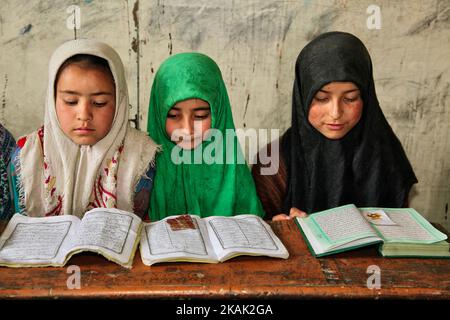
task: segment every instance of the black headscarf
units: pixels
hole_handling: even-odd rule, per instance
[[[292,111],[292,126],[282,138],[282,148],[288,171],[288,188],[283,210],[287,213],[292,206],[310,213],[342,205],[352,203],[358,206],[401,207],[405,205],[411,187],[417,180],[400,142],[387,122],[379,105],[375,90],[370,55],[362,42],[356,37],[348,33],[338,32],[329,32],[321,35],[310,42],[300,53],[296,61]],[[330,82],[353,82],[360,90],[363,103],[362,119],[343,138],[336,140],[328,139],[309,123],[308,116],[311,102],[317,91]]]

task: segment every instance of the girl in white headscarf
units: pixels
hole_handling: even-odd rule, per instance
[[[141,216],[148,210],[148,201],[154,173],[154,157],[158,147],[146,134],[130,127],[128,120],[129,109],[128,94],[123,65],[119,56],[112,48],[103,43],[91,40],[76,40],[63,43],[52,55],[49,65],[49,76],[44,123],[40,129],[18,140],[18,145],[14,157],[14,169],[15,211],[32,216],[70,215],[83,216],[86,211],[97,207],[116,208],[136,213]]]

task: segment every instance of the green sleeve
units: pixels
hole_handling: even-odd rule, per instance
[[[14,158],[15,160],[18,155],[18,151],[20,150],[16,150],[14,153],[12,160],[10,163],[9,168],[11,174],[10,175],[10,180],[14,206],[14,212],[16,213],[22,211],[20,210],[19,201],[18,182],[18,178],[15,165],[13,164],[15,163]]]

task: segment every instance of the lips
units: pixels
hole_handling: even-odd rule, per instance
[[[188,143],[195,142],[200,140],[200,141],[202,140],[202,136],[200,135],[193,135],[195,136],[187,135],[172,135],[174,136],[170,139],[173,141],[177,143],[179,142]]]
[[[332,124],[329,123],[325,125],[331,130],[341,130],[344,126],[344,124]]]
[[[75,132],[79,134],[89,134],[95,131],[94,129],[86,127],[82,127],[74,129]]]

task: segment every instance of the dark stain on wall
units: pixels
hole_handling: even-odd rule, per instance
[[[30,32],[32,28],[32,24],[28,24],[26,25],[20,30],[20,34],[23,35],[24,35],[29,32]]]
[[[8,85],[8,76],[6,73],[4,76],[5,83],[4,84],[2,95],[1,103],[1,107],[0,118],[1,122],[4,122],[5,120],[6,101],[6,93]]]
[[[447,220],[448,220],[448,203],[446,203],[445,206],[445,214],[444,219]]]
[[[133,39],[131,45],[132,50],[136,53],[139,53],[139,18],[138,14],[139,6],[139,1],[136,1],[133,7],[132,13],[133,17],[133,20],[137,35],[137,37],[133,37]]]
[[[417,94],[409,97],[397,108],[391,114],[396,121],[404,123],[411,122],[418,116],[420,120],[426,118],[431,109],[436,114],[446,114],[445,107],[448,97],[450,89],[450,83],[442,81],[443,72],[436,76],[425,79],[422,83],[415,83],[409,82],[408,84],[413,86],[417,90]]]
[[[312,22],[313,29],[307,32],[306,35],[306,39],[308,42],[312,40],[321,34],[328,31],[338,18],[340,13],[336,8],[330,8],[316,18],[313,19]]]
[[[247,94],[247,96],[246,103],[244,108],[243,119],[245,119],[246,114],[248,107],[250,99],[250,94]]]
[[[432,14],[429,15],[422,19],[411,27],[406,33],[407,36],[415,35],[420,34],[425,31],[429,29],[442,29],[444,30],[450,28],[450,2],[447,0],[441,0],[436,7],[436,11]]]

